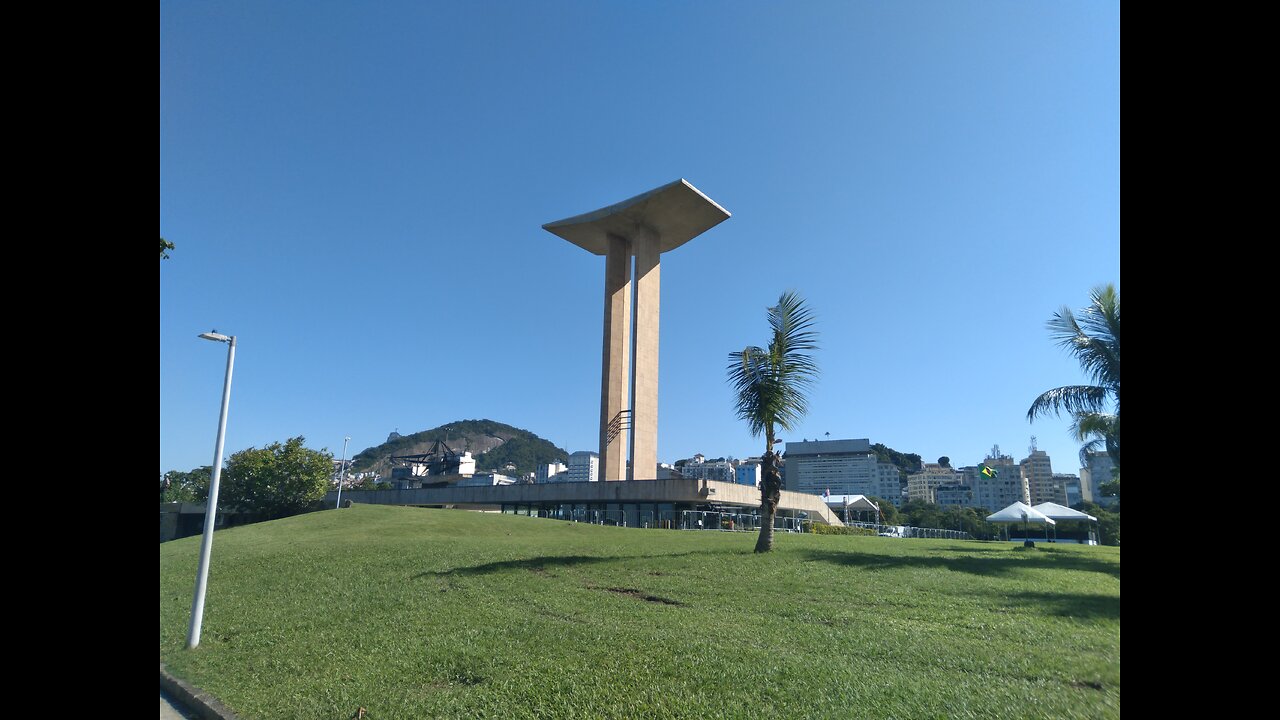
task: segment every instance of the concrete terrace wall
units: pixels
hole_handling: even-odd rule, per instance
[[[751,508],[760,507],[760,492],[755,488],[726,482],[685,479],[667,479],[614,482],[529,484],[504,486],[460,487],[370,491],[343,491],[343,498],[356,503],[399,505],[459,505],[500,506],[504,504],[572,503],[593,504],[618,503],[713,503]],[[843,524],[835,514],[815,495],[783,491],[779,510],[806,511],[811,519],[833,525]],[[325,501],[330,505],[336,501],[336,492],[330,492]]]

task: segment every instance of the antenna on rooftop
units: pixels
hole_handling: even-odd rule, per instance
[[[1032,435],[1030,439],[1031,443],[1029,449],[1029,453],[1032,454],[1036,452],[1037,448],[1037,436]]]

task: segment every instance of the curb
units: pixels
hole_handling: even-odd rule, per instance
[[[193,713],[204,720],[239,720],[239,718],[214,697],[174,676],[160,663],[160,686]]]

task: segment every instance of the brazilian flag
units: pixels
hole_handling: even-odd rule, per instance
[[[988,478],[994,478],[998,477],[998,471],[984,464],[982,464],[979,471],[982,476]]]

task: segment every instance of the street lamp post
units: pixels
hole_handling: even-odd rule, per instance
[[[345,477],[345,472],[346,468],[345,464],[346,460],[346,454],[349,441],[352,438],[348,437],[344,437],[344,446],[342,456],[340,463],[340,475],[338,487],[337,502],[335,509],[341,508],[341,500],[342,488]]]
[[[236,344],[236,337],[212,332],[200,334],[200,338],[228,344],[228,356],[217,436],[209,489],[196,584],[186,648],[195,649],[200,641],[209,565],[216,515],[221,470]]]

